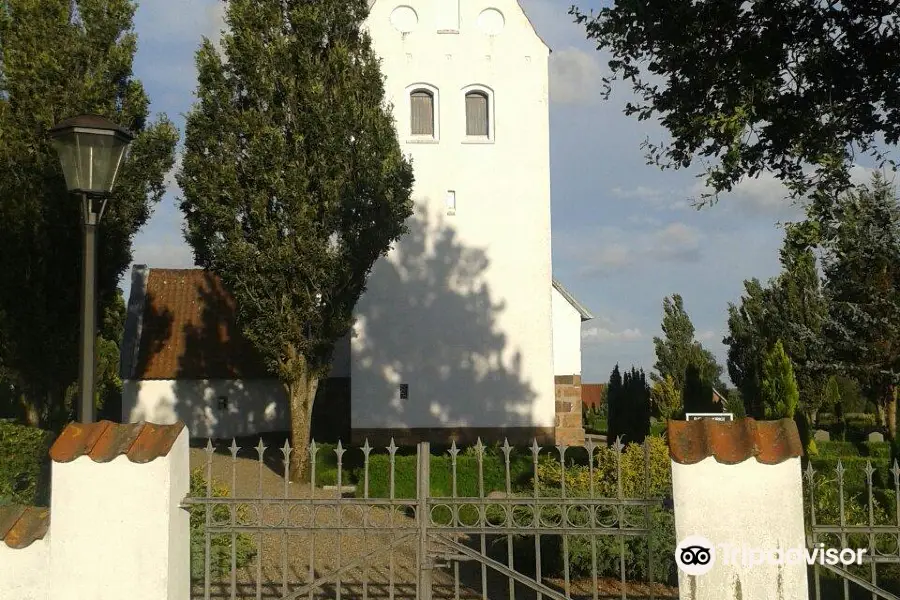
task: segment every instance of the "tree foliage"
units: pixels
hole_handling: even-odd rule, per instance
[[[610,53],[608,84],[624,80],[638,98],[626,104],[625,113],[641,120],[657,118],[672,137],[671,143],[658,146],[646,142],[648,160],[666,168],[688,168],[698,157],[710,162],[705,180],[713,195],[730,190],[745,177],[771,171],[797,195],[814,189],[823,201],[849,186],[854,153],[861,152],[885,160],[879,142],[886,148],[900,141],[900,101],[895,74],[900,68],[900,30],[896,3],[882,0],[860,0],[852,2],[721,2],[674,0],[664,2],[618,1],[588,14],[573,7],[571,12],[600,50]]]
[[[0,290],[0,370],[17,398],[25,401],[28,422],[46,427],[60,427],[71,415],[66,403],[67,391],[77,378],[82,239],[80,203],[68,195],[57,155],[50,146],[46,131],[60,120],[83,113],[101,114],[137,134],[98,230],[98,261],[97,280],[99,315],[107,314],[116,301],[118,281],[131,262],[131,241],[165,191],[164,177],[173,165],[177,131],[163,115],[154,123],[149,121],[149,100],[140,81],[133,77],[132,66],[137,40],[132,24],[136,4],[129,0],[0,0],[0,165]],[[104,353],[104,341],[97,348]]]
[[[386,105],[380,65],[368,34],[360,29],[369,11],[366,0],[278,3],[256,0],[231,0],[226,9],[227,32],[222,39],[223,55],[206,39],[197,54],[199,77],[198,101],[187,118],[185,155],[178,179],[184,197],[181,206],[187,221],[186,236],[200,265],[218,274],[236,301],[238,320],[245,334],[286,387],[290,400],[294,448],[307,447],[312,409],[319,378],[327,374],[335,342],[349,330],[355,306],[373,265],[406,230],[405,221],[412,214],[411,191],[413,180],[412,166],[402,156],[390,110]],[[305,469],[306,452],[294,452],[293,471]]]
[[[674,418],[682,412],[683,405],[680,391],[671,375],[666,375],[665,377],[654,382],[651,387],[651,399],[653,410],[657,416],[663,420],[668,420]]]
[[[794,417],[799,403],[799,391],[790,359],[787,355],[779,339],[766,355],[763,364],[763,378],[761,384],[761,392],[764,415],[767,420],[773,420]]]
[[[610,377],[607,399],[609,406],[607,441],[610,446],[620,437],[623,444],[634,443],[642,443],[644,439],[650,432],[650,425],[651,395],[644,372],[633,367],[621,375],[617,364]]]
[[[782,273],[765,286],[756,278],[744,282],[745,293],[738,304],[729,304],[728,334],[723,341],[728,347],[727,368],[733,383],[740,389],[749,414],[757,418],[764,417],[762,398],[763,360],[779,339],[793,364],[800,394],[800,407],[810,418],[815,415],[822,403],[827,376],[824,370],[823,359],[826,347],[823,328],[827,312],[827,303],[822,291],[821,280],[810,241],[814,235],[809,221],[788,226],[781,254]]]
[[[686,368],[685,383],[682,392],[682,401],[685,413],[705,413],[722,412],[722,406],[713,400],[713,386],[708,378],[704,377],[700,369],[696,365],[692,364]]]
[[[680,393],[684,388],[687,369],[692,366],[697,368],[702,379],[713,385],[723,387],[721,383],[722,368],[717,362],[715,357],[710,351],[703,348],[701,343],[695,340],[695,330],[692,322],[684,307],[683,299],[678,293],[663,300],[663,309],[664,313],[661,325],[663,337],[654,337],[653,341],[657,360],[654,365],[655,373],[651,373],[651,380],[655,383],[670,376]]]
[[[823,266],[826,278],[825,292],[830,307],[825,329],[829,345],[829,361],[832,369],[854,376],[877,402],[883,424],[893,439],[896,434],[896,406],[895,387],[900,381],[900,211],[894,189],[877,173],[870,185],[843,196],[835,213],[836,219],[828,224],[823,244],[824,252]]]
[[[824,393],[823,408],[829,411],[834,411],[842,401],[840,388],[836,378],[833,376],[828,379]]]

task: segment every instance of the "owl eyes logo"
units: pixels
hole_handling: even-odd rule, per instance
[[[681,562],[687,565],[706,565],[711,560],[710,548],[707,548],[699,546],[692,546],[683,549],[681,552]]]
[[[689,536],[681,541],[677,546],[675,552],[676,563],[681,570],[689,575],[703,575],[711,570],[715,561],[715,548],[711,542],[701,536]]]

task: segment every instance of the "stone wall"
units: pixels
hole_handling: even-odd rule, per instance
[[[564,444],[568,446],[577,446],[585,443],[585,435],[582,419],[581,376],[577,375],[555,376],[555,439],[557,444]]]

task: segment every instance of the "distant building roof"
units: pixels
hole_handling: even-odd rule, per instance
[[[589,407],[598,407],[602,405],[602,400],[606,384],[602,383],[582,383],[581,387],[582,393],[582,405]]]
[[[552,282],[553,286],[580,314],[582,322],[593,319],[594,315],[569,292],[557,279],[553,278]]]
[[[123,340],[120,376],[124,379],[241,379],[270,377],[261,356],[242,334],[236,320],[234,301],[217,276],[202,269],[150,269],[138,264],[134,269]]]

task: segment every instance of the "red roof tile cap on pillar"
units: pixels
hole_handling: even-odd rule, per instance
[[[668,421],[669,450],[671,459],[680,464],[695,464],[711,456],[720,464],[738,464],[754,456],[758,463],[773,465],[804,455],[796,423],[789,418],[773,421],[756,421],[750,417],[729,422],[706,419],[687,421]]]
[[[68,425],[53,444],[49,453],[52,460],[59,463],[70,462],[81,456],[88,456],[95,462],[108,462],[121,455],[125,455],[132,463],[147,463],[157,458],[167,455],[185,426],[183,422],[167,425],[160,425],[143,422],[131,424],[118,424],[108,421],[88,424],[74,423]]]
[[[43,539],[49,529],[50,510],[46,508],[10,504],[0,506],[0,539],[9,547],[13,549],[24,549],[37,540]]]

